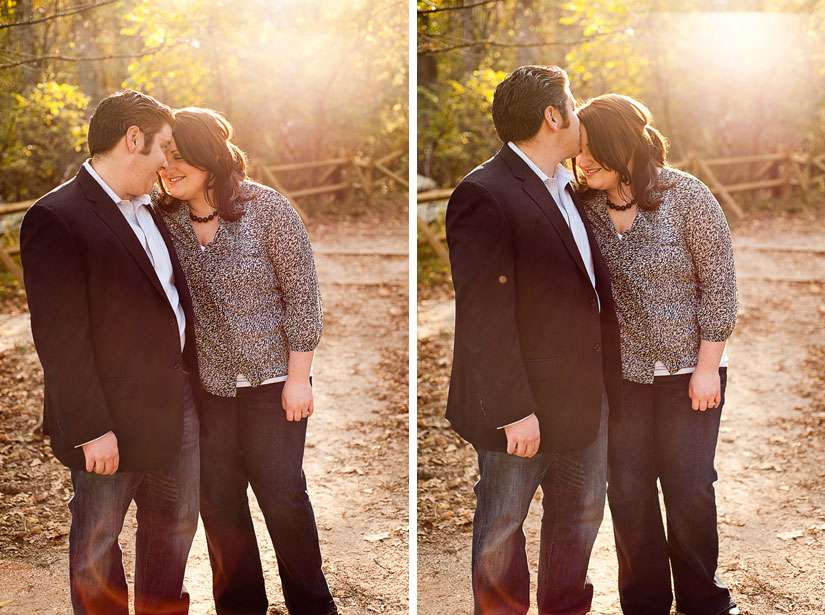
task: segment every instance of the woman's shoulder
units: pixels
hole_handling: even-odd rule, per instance
[[[673,191],[681,195],[687,195],[692,193],[701,194],[711,193],[709,188],[698,178],[685,171],[672,167],[663,167],[660,172],[659,180],[663,191]]]
[[[251,180],[245,180],[241,182],[240,191],[242,197],[246,201],[240,204],[245,210],[253,213],[253,215],[271,215],[276,213],[286,207],[292,208],[287,198],[277,191],[270,187]]]

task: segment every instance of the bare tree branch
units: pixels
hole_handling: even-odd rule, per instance
[[[40,23],[88,11],[106,5],[112,4],[119,0],[102,0],[102,1],[90,4],[74,7],[65,11],[57,13],[44,17],[31,20],[15,22],[6,24],[0,23],[0,30],[9,28],[34,25]]]
[[[481,0],[481,1],[471,4],[460,6],[453,6],[436,8],[434,9],[418,10],[416,14],[420,15],[429,14],[442,12],[456,10],[467,10],[479,6],[503,1],[501,0]]]
[[[618,35],[623,34],[625,31],[618,31],[601,32],[575,40],[561,41],[543,41],[527,43],[506,43],[490,40],[468,41],[458,44],[441,47],[427,46],[419,46],[416,52],[420,55],[424,55],[445,53],[461,49],[480,47],[521,48],[543,47],[550,46],[568,46],[579,45],[598,37]],[[434,35],[424,35],[425,36],[432,39]]]
[[[138,53],[128,54],[115,54],[103,56],[75,57],[56,55],[51,55],[37,56],[27,59],[5,64],[0,64],[0,70],[4,70],[48,60],[53,60],[79,63],[104,61],[118,59],[133,59],[147,56],[183,45],[188,43],[185,40],[171,45],[161,45],[150,48]]]

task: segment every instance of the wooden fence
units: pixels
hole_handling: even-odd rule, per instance
[[[389,180],[408,190],[409,186],[405,169],[397,172],[391,168],[393,163],[401,158],[405,152],[400,150],[376,159],[352,155],[319,161],[272,165],[253,162],[249,173],[251,177],[260,178],[264,184],[271,186],[287,197],[305,223],[308,219],[306,205],[302,205],[297,199],[324,194],[341,194],[346,201],[352,202],[360,190],[367,204],[371,206],[374,192]],[[20,251],[18,238],[14,244],[6,248],[0,247],[0,264],[15,276],[22,288],[24,284],[22,269],[13,258]],[[318,169],[325,169],[317,179],[305,180],[301,187],[287,188],[290,184],[283,179],[285,175],[297,172]],[[0,205],[0,218],[26,211],[34,203],[35,199]]]
[[[765,190],[781,191],[783,198],[790,198],[793,188],[798,187],[803,201],[808,202],[811,191],[816,188],[825,188],[825,154],[816,155],[805,152],[800,153],[785,149],[775,153],[726,158],[705,158],[692,154],[683,160],[670,163],[675,167],[682,169],[702,179],[718,199],[725,211],[738,219],[747,215],[739,202],[733,195],[737,193]],[[449,261],[444,232],[438,234],[418,215],[419,244],[428,243],[449,269]],[[417,193],[417,203],[435,202],[448,199],[452,192],[453,188],[433,190]]]
[[[262,177],[263,183],[271,186],[288,198],[304,221],[308,219],[305,208],[298,199],[325,194],[339,194],[348,202],[352,202],[358,191],[362,192],[368,206],[372,204],[373,194],[379,184],[389,179],[408,189],[409,185],[405,176],[407,170],[395,171],[390,168],[392,163],[403,156],[404,152],[400,150],[376,159],[353,155],[318,161],[276,165],[252,164],[251,175]],[[296,172],[318,171],[324,169],[320,176],[311,178],[302,185],[290,188],[285,176],[294,176]]]

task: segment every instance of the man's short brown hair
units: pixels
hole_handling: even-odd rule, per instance
[[[567,109],[568,101],[566,92],[569,82],[564,70],[556,66],[527,65],[520,67],[499,83],[495,91],[492,107],[492,116],[498,136],[502,142],[516,142],[528,140],[537,134],[544,120],[544,112],[548,105],[559,111],[562,118],[562,128],[569,126]]]
[[[145,136],[144,149],[141,153],[148,154],[151,148],[154,135],[161,130],[166,123],[173,128],[174,122],[172,109],[152,97],[133,90],[128,90],[107,96],[99,103],[90,120],[87,140],[90,156],[108,153],[126,133],[129,127],[137,126]]]

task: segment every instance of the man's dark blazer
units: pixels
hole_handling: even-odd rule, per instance
[[[73,469],[85,469],[85,459],[81,448],[75,448],[112,430],[117,437],[120,458],[119,471],[135,471],[156,468],[173,460],[180,451],[182,438],[185,378],[190,377],[195,391],[197,370],[191,298],[169,235],[159,216],[152,212],[170,254],[176,286],[186,318],[185,353],[181,353],[178,324],[173,310],[143,247],[112,199],[83,166],[75,177],[38,200],[25,215],[21,230],[21,255],[35,345],[45,373],[44,432],[49,435],[56,458]]]
[[[607,392],[612,420],[618,418],[621,406],[621,365],[618,330],[609,275],[578,198],[570,191],[588,233],[601,309],[571,232],[552,196],[539,178],[507,144],[498,154],[465,177],[450,197],[447,209],[446,226],[456,303],[456,323],[453,364],[446,415],[455,431],[478,448],[506,452],[506,435],[502,427],[535,413],[539,421],[541,453],[580,449],[594,440],[599,428],[603,382]]]

